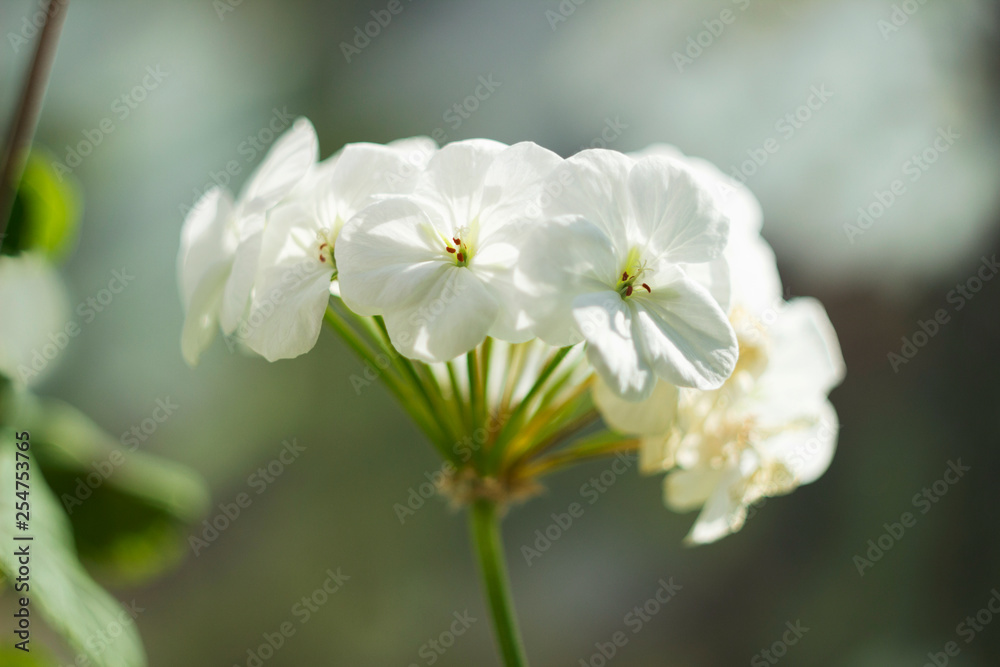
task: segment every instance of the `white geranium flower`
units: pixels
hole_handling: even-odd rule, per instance
[[[732,377],[719,389],[707,392],[679,390],[679,396],[664,396],[664,411],[675,417],[670,428],[643,441],[642,460],[644,470],[670,470],[665,481],[665,502],[678,512],[704,507],[687,539],[694,543],[709,543],[742,528],[748,506],[764,497],[787,494],[799,486],[814,481],[827,469],[834,453],[838,428],[836,413],[826,396],[843,378],[845,370],[836,335],[821,305],[811,298],[794,299],[777,315],[777,319],[752,342],[746,342],[738,313],[735,317],[741,341],[741,357]]]
[[[308,188],[272,211],[262,238],[262,249],[250,314],[241,335],[249,347],[270,361],[298,356],[312,349],[318,339],[324,314],[331,293],[338,294],[338,268],[334,252],[341,229],[347,220],[381,196],[408,192],[437,146],[431,139],[419,137],[384,145],[360,143],[346,145]]]
[[[196,364],[201,352],[211,343],[220,322],[225,333],[232,333],[244,313],[251,293],[267,211],[287,196],[306,176],[318,159],[318,143],[314,129],[308,120],[300,117],[287,132],[276,140],[268,154],[249,179],[235,203],[224,188],[212,188],[196,203],[184,222],[178,259],[178,272],[181,294],[186,316],[182,337],[182,350],[185,360],[192,366]]]
[[[37,383],[55,367],[54,361],[69,340],[68,326],[72,320],[67,294],[56,269],[42,256],[28,253],[17,256],[0,256],[0,374],[19,384],[29,386]]]
[[[589,361],[616,394],[632,401],[650,397],[658,377],[676,385],[709,389],[719,387],[732,372],[737,358],[737,340],[723,310],[706,288],[691,278],[685,267],[721,258],[728,234],[728,220],[713,206],[710,194],[692,172],[677,162],[660,157],[632,158],[610,150],[586,150],[566,160],[548,180],[567,185],[545,210],[552,220],[543,225],[529,243],[521,269],[526,306],[540,338],[553,345],[562,346],[586,340]]]
[[[335,250],[343,300],[353,310],[362,315],[383,315],[394,347],[406,356],[428,362],[449,360],[476,347],[487,335],[511,342],[523,342],[532,337],[513,278],[527,224],[532,221],[543,178],[561,162],[559,156],[528,141],[511,146],[488,140],[467,140],[446,145],[430,161],[409,196],[391,198],[368,207],[345,226]]]

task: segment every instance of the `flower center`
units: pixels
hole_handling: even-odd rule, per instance
[[[334,255],[335,235],[331,229],[325,228],[318,231],[316,235],[316,250],[317,256],[320,262],[336,270],[336,264]]]
[[[474,253],[473,249],[468,241],[470,235],[469,228],[463,227],[456,230],[455,235],[450,239],[445,239],[445,249],[447,253],[451,255],[455,262],[456,266],[467,266]]]
[[[641,282],[642,278],[648,271],[646,267],[646,262],[640,260],[638,248],[633,247],[630,251],[626,259],[625,265],[617,283],[616,289],[623,298],[627,298],[632,296],[636,289],[645,289],[647,293],[651,293],[651,287],[645,282]]]

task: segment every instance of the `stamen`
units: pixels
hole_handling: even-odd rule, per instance
[[[463,253],[459,252],[458,251],[457,258],[459,262],[464,262],[465,260]]]
[[[632,295],[633,291],[633,287],[629,284],[626,288],[626,290],[625,294],[627,297]]]
[[[456,252],[455,248],[449,247],[447,247],[446,250],[450,253],[454,253]]]
[[[460,245],[461,244],[461,240],[458,238],[453,237],[453,241],[456,245]]]
[[[642,286],[648,293],[651,293],[651,288],[646,283],[642,283],[641,287]]]
[[[621,280],[623,281],[623,282],[628,280],[628,274],[626,270],[625,272],[623,272]]]

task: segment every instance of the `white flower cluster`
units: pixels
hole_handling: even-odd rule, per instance
[[[844,374],[839,347],[822,307],[808,299],[784,304],[772,253],[759,234],[762,213],[750,192],[709,165],[658,145],[632,156],[609,150],[586,150],[566,159],[529,141],[510,146],[490,140],[459,141],[439,148],[428,138],[414,138],[386,145],[350,144],[320,163],[315,131],[301,118],[275,145],[236,201],[220,188],[207,193],[184,222],[178,268],[187,317],[181,343],[186,360],[194,365],[218,327],[270,361],[299,356],[314,347],[332,294],[358,316],[380,316],[392,346],[407,358],[427,363],[448,361],[473,350],[488,338],[515,344],[533,340],[556,348],[583,343],[587,360],[600,379],[595,398],[607,423],[621,433],[642,436],[645,468],[669,470],[667,502],[677,508],[705,507],[691,538],[708,542],[741,526],[747,504],[812,480],[827,467],[836,437],[836,420],[825,396]]]

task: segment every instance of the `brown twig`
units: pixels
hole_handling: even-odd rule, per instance
[[[24,153],[30,145],[40,112],[45,89],[56,51],[56,46],[69,0],[50,0],[46,9],[46,19],[35,50],[29,73],[9,127],[4,145],[3,164],[0,170],[0,240],[4,236],[24,167]]]

